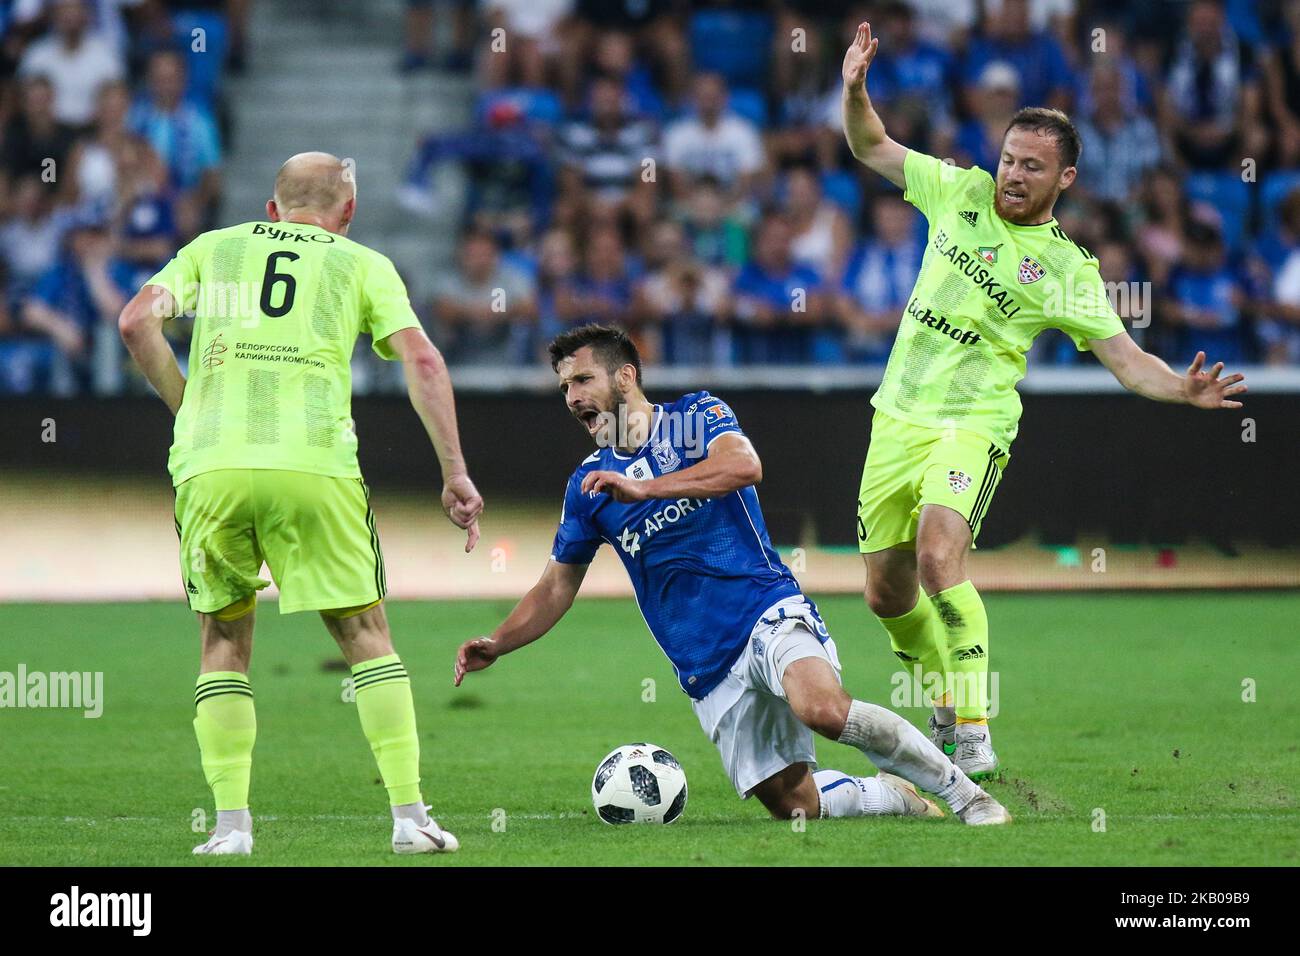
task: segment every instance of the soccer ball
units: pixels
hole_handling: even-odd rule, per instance
[[[665,749],[649,743],[635,743],[618,747],[599,762],[592,783],[592,799],[599,817],[608,824],[645,823],[671,823],[682,815],[687,799],[687,784],[685,774],[675,757]]]

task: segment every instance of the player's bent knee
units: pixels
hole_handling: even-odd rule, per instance
[[[913,591],[905,595],[889,586],[869,585],[864,591],[864,598],[871,612],[879,618],[890,618],[899,617],[907,613],[915,605],[916,596]]]
[[[922,585],[930,594],[959,582],[954,579],[960,576],[962,563],[960,556],[953,555],[946,548],[930,548],[917,551],[918,574]]]
[[[831,740],[837,740],[843,732],[847,718],[848,706],[837,700],[819,702],[809,710],[807,718],[803,722],[815,732]]]
[[[835,741],[842,733],[845,725],[851,700],[841,688],[837,687],[832,691],[827,691],[812,695],[799,695],[790,699],[792,709],[797,719],[816,733]]]

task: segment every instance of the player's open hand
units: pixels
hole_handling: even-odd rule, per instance
[[[483,499],[467,475],[454,475],[445,481],[441,499],[443,509],[452,523],[468,532],[465,553],[472,552],[480,536],[477,520],[483,509]]]
[[[872,37],[870,25],[866,22],[861,22],[858,27],[854,40],[847,49],[842,66],[842,76],[845,87],[852,91],[863,87],[868,69],[876,53],[879,40]]]
[[[491,665],[498,657],[490,638],[481,637],[465,642],[458,651],[454,671],[454,686],[460,686],[466,674],[472,672],[482,670]]]
[[[628,503],[644,500],[649,497],[646,491],[646,483],[613,471],[592,471],[584,477],[581,488],[584,493],[594,492],[607,494],[620,503]]]
[[[1229,398],[1247,391],[1243,375],[1238,372],[1221,379],[1219,377],[1224,367],[1224,363],[1218,362],[1208,371],[1202,370],[1207,357],[1204,352],[1198,352],[1188,369],[1184,384],[1184,390],[1188,403],[1197,407],[1209,409],[1225,408],[1229,409],[1242,407],[1242,403]]]

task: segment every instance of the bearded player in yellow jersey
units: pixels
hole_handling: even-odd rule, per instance
[[[989,638],[986,612],[964,566],[1008,460],[1022,408],[1014,385],[1025,375],[1025,355],[1039,331],[1056,327],[1070,336],[1079,350],[1090,350],[1125,388],[1150,399],[1212,409],[1241,407],[1233,398],[1247,390],[1240,373],[1220,378],[1222,362],[1205,371],[1205,354],[1199,353],[1183,376],[1133,342],[1106,297],[1095,256],[1069,239],[1052,216],[1056,200],[1074,182],[1081,141],[1068,116],[1056,110],[1029,108],[1016,113],[1004,135],[996,178],[980,168],[963,169],[907,148],[889,138],[867,95],[866,76],[879,42],[862,22],[842,64],[845,135],[855,158],[899,187],[929,222],[927,247],[880,386],[874,396],[870,442],[859,495],[857,531],[866,566],[866,602],[888,631],[894,653],[911,668],[920,665],[925,686],[936,689],[930,736],[973,780],[993,776],[999,767],[987,726]]]
[[[216,830],[194,853],[220,855],[251,853],[250,771],[256,724],[249,676],[257,591],[270,585],[259,575],[264,560],[280,590],[280,613],[316,610],[351,668],[358,716],[388,792],[394,822],[391,847],[397,853],[454,852],[459,843],[429,817],[420,789],[419,744],[409,677],[393,648],[383,605],[387,582],[374,517],[356,457],[357,439],[352,422],[350,360],[359,334],[370,334],[376,354],[403,363],[410,399],[434,446],[443,474],[442,506],[453,523],[468,532],[466,552],[476,544],[482,500],[469,478],[460,447],[451,385],[445,365],[412,311],[404,284],[389,259],[345,237],[357,207],[353,167],[326,153],[302,153],[287,160],[277,175],[266,219],[204,233],[185,246],[127,305],[118,321],[124,342],[148,380],[177,418],[168,464],[175,490],[182,577],[191,609],[199,614],[202,665],[196,688],[194,726],[217,813]],[[161,329],[165,320],[193,311],[195,315],[188,378],[183,377]]]

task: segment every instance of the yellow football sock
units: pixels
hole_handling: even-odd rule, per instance
[[[410,680],[397,654],[391,654],[360,663],[352,667],[357,708],[363,731],[370,745],[393,807],[421,801],[419,770],[419,743]]]
[[[900,617],[878,618],[889,634],[892,648],[895,654],[910,670],[919,662],[922,672],[922,684],[928,701],[942,704],[946,694],[942,692],[942,680],[948,669],[945,629],[930,598],[921,590],[914,608]],[[941,691],[939,698],[933,700],[936,687]]]
[[[196,714],[193,722],[201,753],[201,762],[218,811],[242,810],[248,807],[252,756],[256,735],[256,723],[253,696],[247,675],[236,672],[208,672],[198,678],[195,696]]]
[[[945,628],[948,662],[959,723],[986,721],[988,714],[988,627],[987,616],[981,599],[970,579],[932,595],[936,611]]]

